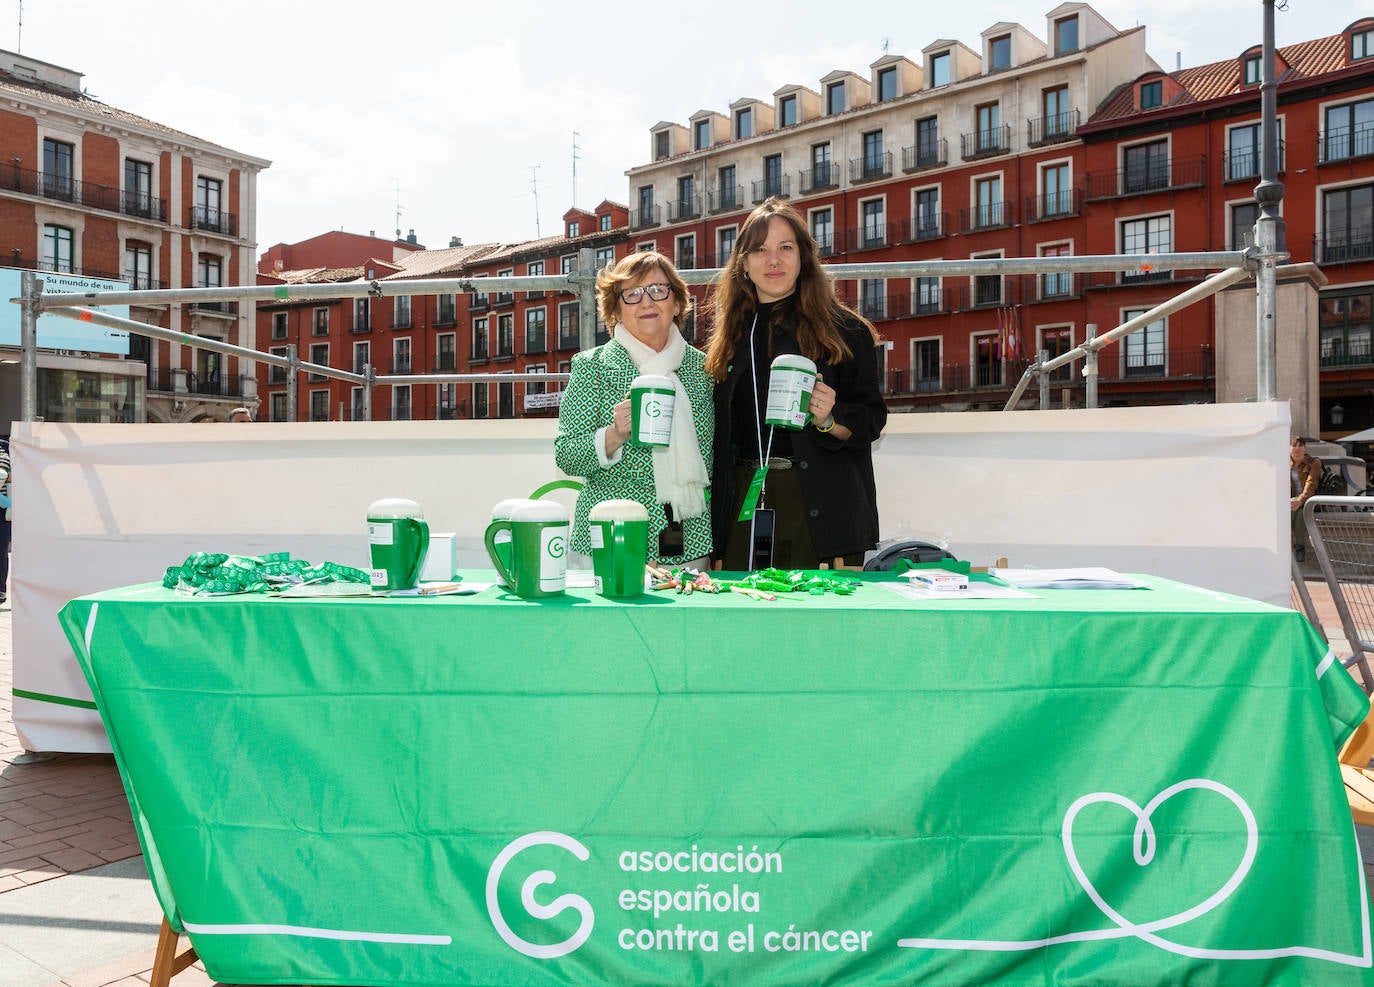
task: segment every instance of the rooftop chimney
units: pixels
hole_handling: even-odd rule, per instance
[[[450,248],[463,246],[463,242],[460,236],[452,235],[450,241]]]

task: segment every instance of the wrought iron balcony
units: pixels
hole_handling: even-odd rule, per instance
[[[438,373],[455,371],[456,367],[456,354],[449,352],[441,352],[435,356],[433,364],[432,372]]]
[[[790,198],[790,175],[779,175],[773,177],[752,181],[753,202],[758,205],[771,197]]]
[[[964,284],[957,287],[957,309],[962,310],[989,308],[1015,304],[1019,301],[1019,282],[1014,278],[1005,278],[994,276],[978,276],[972,286]]]
[[[838,187],[838,171],[830,162],[816,163],[812,167],[799,171],[799,187],[803,195]]]
[[[1225,154],[1223,181],[1228,182],[1259,178],[1261,173],[1261,149],[1257,147],[1240,147],[1238,148],[1228,148]],[[1280,140],[1277,148],[1276,171],[1281,174],[1285,169],[1285,142]]]
[[[1344,367],[1374,364],[1374,351],[1371,347],[1371,340],[1369,336],[1338,336],[1322,339],[1320,345],[1319,362],[1321,367]]]
[[[547,348],[547,334],[542,323],[536,328],[527,327],[525,342],[525,352],[528,354],[545,353]]]
[[[1087,283],[1087,276],[1081,273],[1063,272],[1024,276],[1020,289],[1022,298],[1028,302],[1065,300],[1082,297]]]
[[[918,287],[917,291],[912,297],[911,314],[915,316],[925,316],[946,313],[952,310],[953,300],[952,289],[926,288]]]
[[[215,208],[197,205],[190,207],[187,226],[192,229],[212,232],[230,236],[237,236],[237,215]]]
[[[813,236],[816,240],[819,254],[823,258],[836,255],[845,251],[845,240],[843,231],[837,231],[832,228],[829,232],[818,232],[813,229]]]
[[[494,307],[511,307],[514,303],[514,293],[509,291],[500,291],[495,294],[493,303]]]
[[[482,292],[480,293],[474,293],[469,302],[469,312],[480,313],[490,310],[490,299],[488,293]]]
[[[892,244],[892,224],[885,222],[865,223],[861,228],[850,228],[847,233],[847,239],[851,252],[887,247]]]
[[[712,213],[727,211],[740,208],[744,205],[743,189],[742,185],[730,185],[719,188],[708,193],[708,207]]]
[[[1105,357],[1099,360],[1098,375],[1100,383],[1145,379],[1155,379],[1166,381],[1195,379],[1202,380],[1215,378],[1215,361],[1212,349],[1167,350],[1153,349],[1136,346],[1122,352],[1120,343],[1114,359]]]
[[[1009,153],[1011,149],[1011,125],[1004,125],[994,128],[961,134],[961,158],[967,161]]]
[[[668,206],[669,222],[677,222],[689,219],[698,218],[701,214],[700,202],[697,196],[675,201],[669,201]]]
[[[1333,128],[1318,137],[1318,164],[1322,165],[1337,161],[1345,161],[1374,155],[1374,124],[1360,123],[1353,127]]]
[[[660,215],[661,211],[660,206],[654,205],[646,209],[635,210],[630,212],[630,228],[636,230],[643,229],[659,225],[661,221]]]
[[[1027,145],[1032,148],[1070,140],[1075,138],[1080,121],[1080,111],[1076,109],[1067,112],[1040,118],[1027,120]]]
[[[1313,238],[1313,260],[1320,265],[1332,265],[1356,263],[1374,260],[1374,226],[1364,225],[1341,231],[1322,234]]]
[[[905,294],[890,294],[861,296],[857,308],[860,313],[871,321],[878,321],[900,319],[910,315],[910,297]]]
[[[1035,222],[1079,216],[1082,210],[1082,192],[1078,189],[1070,189],[1062,191],[1053,192],[1039,196],[1027,197],[1025,201],[1026,217],[1027,222]]]
[[[576,350],[580,347],[579,324],[575,312],[571,319],[564,319],[560,321],[558,340],[558,350]]]
[[[945,212],[936,212],[902,220],[900,226],[901,241],[906,243],[919,242],[938,238],[948,235],[949,225],[949,214]]]
[[[411,359],[408,355],[403,357],[397,357],[394,362],[393,373],[402,374],[407,374],[411,373]]]
[[[1152,159],[1140,165],[1112,171],[1090,172],[1086,177],[1086,197],[1088,201],[1197,187],[1202,186],[1205,180],[1205,156],[1199,155],[1172,159]]]
[[[850,182],[860,182],[869,181],[891,177],[893,157],[891,151],[875,154],[866,154],[860,158],[850,159]]]
[[[908,173],[924,169],[945,166],[948,162],[947,139],[939,138],[931,141],[922,141],[902,149],[903,161],[903,171]]]
[[[166,223],[167,215],[166,200],[145,193],[123,192],[117,188],[78,180],[66,175],[45,173],[13,165],[8,168],[0,168],[0,189],[84,205],[88,207]]]
[[[1012,204],[1008,201],[988,203],[960,210],[961,232],[966,233],[1000,228],[1012,225],[1014,218]]]

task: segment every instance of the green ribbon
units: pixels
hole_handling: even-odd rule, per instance
[[[862,583],[854,577],[838,575],[825,575],[803,570],[785,571],[774,567],[753,572],[738,580],[716,580],[724,589],[735,586],[773,593],[786,593],[797,592],[819,595],[830,592],[840,595],[851,595]]]
[[[254,557],[249,557],[218,553],[195,552],[180,565],[167,567],[162,581],[165,588],[198,594],[212,595],[271,591],[283,584],[298,584],[308,582],[343,582],[370,583],[370,575],[362,570],[326,561],[315,567],[305,560],[291,558],[287,552],[276,552]]]

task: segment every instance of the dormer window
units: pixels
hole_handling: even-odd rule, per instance
[[[1374,56],[1374,28],[1364,30],[1351,33],[1351,62],[1360,61]]]
[[[1010,68],[1011,64],[1011,37],[1008,35],[993,39],[989,43],[989,64],[990,70],[995,71]]]
[[[1252,56],[1244,59],[1243,66],[1243,85],[1257,85],[1261,83],[1262,69],[1261,56]]]
[[[669,134],[665,131],[654,133],[655,161],[669,157]]]
[[[826,87],[826,114],[831,115],[842,113],[845,108],[845,86],[843,82],[835,82]]]
[[[577,238],[580,234],[580,223],[574,220],[568,222],[567,231],[567,238]]]
[[[930,57],[930,66],[929,83],[932,88],[948,85],[952,81],[951,68],[951,56],[949,52],[941,52]]]
[[[895,66],[881,69],[878,74],[878,101],[880,102],[896,98],[897,94],[897,70]]]
[[[789,95],[781,98],[778,106],[779,126],[783,127],[795,125],[798,121],[798,105],[797,96]]]
[[[709,119],[703,119],[695,122],[693,126],[693,149],[698,150],[708,148],[711,143],[711,127]]]
[[[603,232],[612,230],[612,216],[608,214],[604,214],[599,217],[599,230]]]
[[[1079,46],[1078,37],[1078,21],[1077,14],[1055,22],[1054,29],[1054,54],[1057,56],[1078,50]]]
[[[1140,84],[1139,92],[1139,102],[1141,111],[1160,107],[1162,103],[1162,79]]]
[[[752,136],[752,110],[747,108],[738,111],[735,120],[735,139],[744,139]]]

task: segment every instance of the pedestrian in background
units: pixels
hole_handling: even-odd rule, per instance
[[[0,603],[6,602],[9,571],[9,555],[12,529],[11,525],[10,486],[11,459],[9,449],[9,436],[0,436]]]
[[[1304,436],[1293,436],[1290,446],[1290,514],[1294,557],[1299,562],[1304,562],[1307,539],[1307,527],[1303,506],[1317,491],[1322,471],[1321,461],[1307,453],[1307,444]]]

